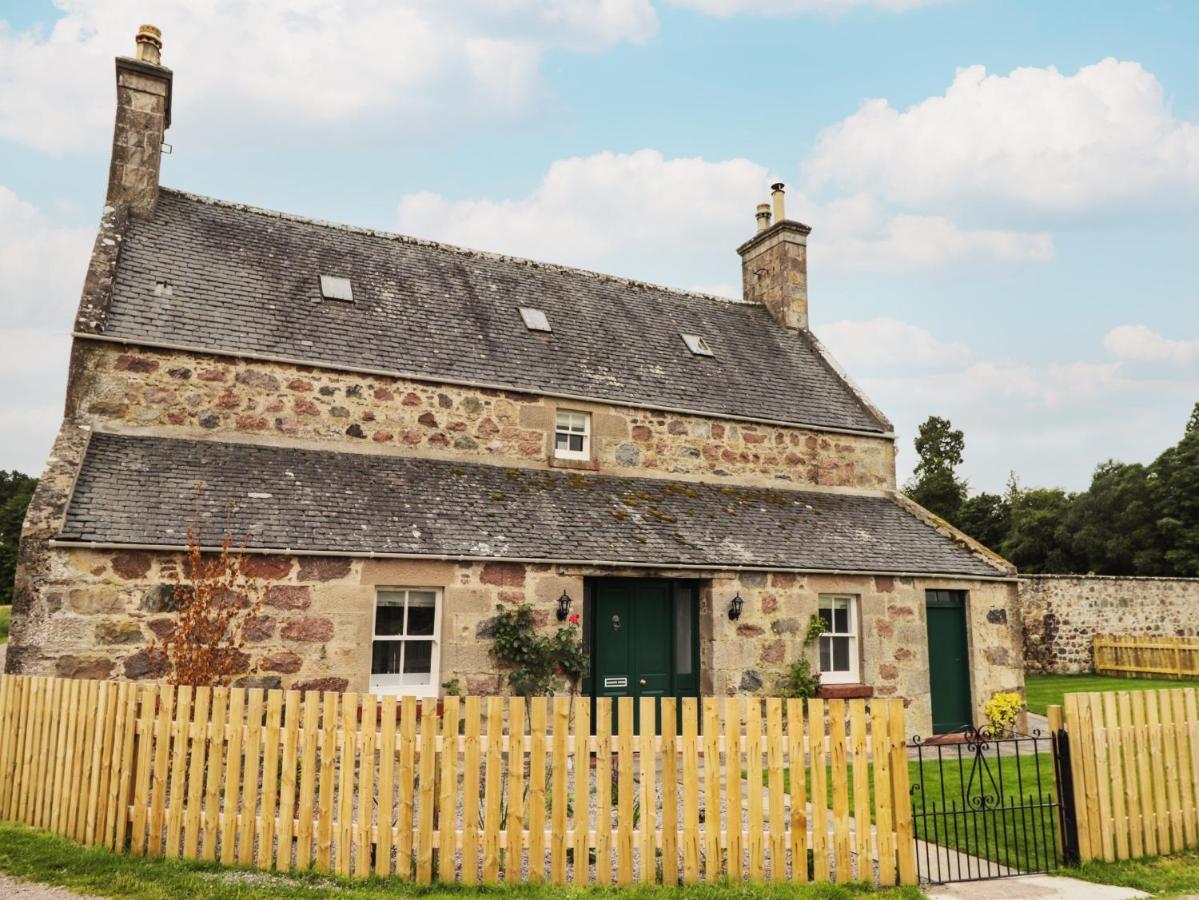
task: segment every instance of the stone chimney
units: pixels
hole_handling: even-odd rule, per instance
[[[136,36],[136,58],[118,57],[116,61],[117,105],[107,197],[108,206],[125,207],[134,217],[147,218],[153,214],[158,196],[161,154],[165,130],[170,127],[173,72],[161,65],[161,31],[152,25],[141,25]]]
[[[808,328],[808,295],[806,253],[806,241],[811,229],[803,224],[786,218],[784,206],[784,184],[778,183],[772,186],[772,204],[760,204],[756,209],[757,234],[737,249],[742,259],[743,295],[745,301],[763,304],[780,324],[791,329],[804,330]]]

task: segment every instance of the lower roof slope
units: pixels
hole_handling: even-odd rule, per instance
[[[112,295],[100,329],[105,336],[128,341],[371,370],[432,380],[477,383],[523,391],[880,434],[891,431],[829,365],[807,334],[785,330],[760,304],[738,303],[576,270],[328,224],[223,203],[163,189],[152,219],[131,221],[123,240]],[[353,302],[321,299],[319,276],[345,276],[352,284]],[[524,326],[517,307],[544,310],[553,333],[532,333]],[[713,357],[693,356],[680,333],[700,335],[714,351]]]
[[[746,567],[834,571],[946,574],[993,577],[1006,574],[887,498],[521,469],[401,457],[98,433],[92,435],[58,539],[65,542],[181,546],[199,506],[206,545],[219,543],[227,512],[235,540],[248,534],[247,548],[365,555],[376,554],[716,568]]]

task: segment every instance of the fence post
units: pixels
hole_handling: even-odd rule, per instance
[[[1070,741],[1068,733],[1064,727],[1061,705],[1050,705],[1047,710],[1053,756],[1055,778],[1059,801],[1059,828],[1058,845],[1064,864],[1077,865],[1079,861],[1078,829],[1075,802],[1073,774],[1070,753]]]

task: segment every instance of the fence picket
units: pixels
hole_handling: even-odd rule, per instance
[[[684,791],[683,842],[683,884],[695,884],[699,879],[699,861],[700,851],[698,797],[696,789],[699,783],[697,734],[698,724],[698,711],[696,698],[683,698],[683,740],[682,744],[683,766],[683,784],[689,787]],[[624,737],[627,728],[623,705],[625,698],[621,698],[621,731],[622,735],[621,754],[621,808],[618,814],[619,824],[622,833],[631,817],[631,803],[627,818],[624,806],[625,789],[624,778]],[[629,777],[631,795],[631,771]],[[631,723],[631,714],[626,719]]]
[[[230,866],[236,859],[236,842],[240,794],[246,697],[244,690],[230,690],[227,714],[227,731],[225,771],[220,840],[220,859],[222,864]]]
[[[531,699],[530,710],[530,751],[528,801],[528,868],[530,883],[541,883],[545,878],[545,809],[547,704],[544,696]]]
[[[746,787],[748,806],[748,834],[746,842],[748,853],[748,872],[750,880],[761,881],[764,871],[763,813],[763,786],[761,735],[761,704],[759,698],[751,697],[746,701],[745,724]]]
[[[892,787],[891,802],[894,813],[899,879],[901,884],[908,885],[917,883],[915,845],[909,787],[909,775],[903,713],[905,701],[897,699],[888,700],[891,751]]]
[[[1172,849],[1163,752],[1163,737],[1157,692],[1145,692],[1145,707],[1149,741],[1149,759],[1152,776],[1154,808],[1154,816],[1157,844],[1162,853],[1169,853]]]
[[[805,711],[803,699],[792,698],[787,700],[786,709],[788,765],[790,773],[789,781],[791,878],[793,882],[804,883],[808,881],[807,851],[806,766],[804,747],[804,727]]]
[[[260,795],[260,755],[263,733],[264,689],[253,688],[248,691],[245,733],[243,741],[244,759],[242,766],[241,793],[238,824],[238,836],[237,859],[239,865],[248,866],[254,862],[254,842],[257,807]]]
[[[84,705],[84,727],[78,732],[74,753],[75,767],[72,778],[71,796],[72,800],[69,824],[67,835],[77,842],[82,842],[86,822],[87,798],[90,792],[91,773],[90,769],[91,751],[97,719],[97,712],[96,708],[99,683],[94,681],[85,681],[81,694]],[[163,767],[160,771],[165,771],[165,760]]]
[[[1117,699],[1114,693],[1108,692],[1103,695],[1104,718],[1106,722],[1107,752],[1111,790],[1111,813],[1113,825],[1111,830],[1113,834],[1115,855],[1116,859],[1128,859],[1129,840],[1123,769],[1121,754],[1121,727],[1117,707]]]
[[[725,774],[726,812],[726,842],[728,865],[728,878],[739,882],[744,877],[743,826],[742,796],[741,701],[735,697],[727,697],[724,702]]]
[[[312,857],[312,844],[314,820],[314,806],[317,774],[316,769],[317,750],[319,739],[319,718],[321,711],[321,700],[318,695],[309,693],[302,696],[304,711],[300,774],[300,785],[296,834],[295,868],[302,871],[308,868]]]
[[[1094,730],[1094,762],[1098,810],[1101,822],[1110,822],[1112,813],[1111,787],[1112,783],[1108,755],[1108,745],[1103,706],[1098,693],[1089,696],[1089,712]],[[1113,838],[1113,829],[1105,827],[1100,829],[1100,841],[1103,857],[1106,861],[1115,861],[1115,848]]]
[[[339,745],[336,838],[334,861],[335,872],[343,877],[348,877],[351,871],[354,800],[356,777],[355,764],[358,746],[358,734],[359,699],[357,692],[347,692],[342,695],[341,727],[339,731]]]
[[[491,884],[499,881],[500,859],[501,802],[502,798],[501,776],[504,724],[503,719],[504,701],[499,697],[489,697],[487,709],[487,743],[484,796],[485,801],[484,812],[482,882]],[[565,816],[565,792],[563,791],[562,811]],[[565,866],[565,852],[561,864]],[[563,728],[563,740],[565,740],[565,728]],[[555,823],[555,833],[559,832]],[[556,732],[559,725],[555,722]]]
[[[475,884],[478,880],[480,785],[480,702],[478,697],[468,696],[465,703],[465,732],[463,774],[463,832],[461,881],[466,884]],[[403,795],[406,782],[402,773],[401,778],[401,795]],[[401,814],[401,843],[404,835],[404,818]],[[401,796],[401,811],[404,809],[404,798]]]
[[[638,879],[642,884],[656,880],[656,824],[657,799],[655,783],[656,754],[654,750],[656,727],[657,700],[653,697],[641,697],[640,702],[639,775],[640,779],[639,854]],[[706,830],[711,831],[711,825],[707,825]]]
[[[450,882],[454,877],[457,846],[456,815],[456,805],[458,777],[458,739],[461,722],[458,696],[447,696],[443,704],[443,737],[441,763],[441,789],[439,809],[439,845],[437,865],[438,879]],[[388,734],[387,709],[385,706],[385,735],[384,750],[394,759],[395,732],[393,702],[391,715],[392,723]]]
[[[880,885],[889,886],[896,884],[896,868],[892,813],[893,809],[891,786],[891,758],[892,750],[885,705],[877,703],[871,705],[871,746],[873,765],[877,857],[879,868],[878,876]]]
[[[721,806],[720,790],[721,772],[719,750],[720,730],[717,698],[706,697],[702,699],[703,722],[705,787],[703,804],[705,812],[704,833],[705,879],[709,882],[718,881],[721,876],[720,810]],[[651,749],[648,755],[644,752],[642,764],[645,768],[649,759],[649,767],[652,771],[654,756]],[[642,807],[642,817],[644,821],[646,802],[643,798]],[[656,804],[652,799],[649,804],[651,811]]]
[[[514,696],[509,699],[509,737],[507,763],[508,806],[504,881],[510,883],[520,881],[524,852],[524,783],[525,697]]]
[[[327,872],[332,868],[333,817],[335,808],[335,792],[336,760],[338,745],[339,694],[330,692],[322,695],[319,779],[319,799],[317,808],[315,861],[317,870]]]
[[[1121,751],[1124,767],[1129,852],[1132,858],[1138,858],[1143,855],[1144,840],[1143,835],[1140,787],[1135,750],[1136,732],[1133,724],[1131,703],[1128,691],[1115,692],[1118,715],[1121,725],[1120,731]]]
[[[215,860],[220,832],[221,793],[227,749],[226,742],[229,689],[217,686],[213,691],[208,768],[205,790],[204,815],[202,831],[202,859]],[[145,701],[143,696],[143,709]]]
[[[359,743],[359,777],[357,781],[358,807],[353,839],[354,855],[353,873],[355,878],[366,878],[370,876],[373,821],[376,802],[375,797],[376,749],[379,706],[377,698],[369,693],[362,697],[360,728],[361,732]]]
[[[285,694],[284,709],[283,745],[279,792],[279,820],[277,828],[277,845],[275,868],[281,871],[288,871],[292,865],[295,807],[299,758],[299,727],[302,714],[302,696],[298,691],[290,690]]]
[[[424,701],[422,708],[419,763],[419,842],[416,867],[416,880],[422,884],[431,883],[433,876],[434,839],[437,761],[436,750],[440,721],[437,714],[437,699],[429,698]],[[363,818],[364,826],[362,839],[364,848],[367,846],[369,831],[369,804],[359,802],[368,812]],[[373,739],[374,729],[372,722],[370,750],[373,770]],[[365,876],[367,856],[364,849],[363,862],[363,872]],[[369,793],[369,772],[364,783]],[[366,751],[364,746],[364,760]]]
[[[396,697],[384,696],[381,703],[380,719],[377,835],[374,866],[375,875],[388,878],[391,874],[393,839],[393,832],[395,821],[395,782],[394,778],[397,734]],[[457,698],[446,698],[446,717],[450,715],[450,699],[456,706]],[[446,833],[442,822],[441,847],[446,848]],[[450,849],[450,860],[454,859],[452,843]],[[451,732],[447,725],[447,744]],[[453,733],[456,737],[456,722]]]
[[[413,831],[414,815],[415,751],[417,708],[415,697],[405,696],[401,703],[400,734],[399,800],[397,822],[398,836],[396,842],[396,875],[404,879],[411,879],[413,874]],[[478,760],[476,755],[475,766],[474,816],[470,820],[477,833],[478,791]],[[477,698],[475,698],[475,736],[478,737],[478,715]]]
[[[590,753],[589,749],[591,732],[590,723],[590,704],[585,698],[575,701],[574,784],[574,795],[575,799],[573,824],[574,828],[572,872],[575,885],[586,885],[590,880],[589,852],[590,812]],[[509,780],[513,785],[511,774],[510,770]]]
[[[126,682],[120,682],[118,694],[122,720],[119,752],[114,751],[113,762],[114,770],[110,778],[110,790],[106,846],[115,851],[124,850],[128,826],[128,808],[131,794],[134,753],[139,697],[137,687]]]
[[[784,747],[782,728],[782,706],[780,698],[768,698],[766,702],[767,724],[767,749],[769,792],[769,830],[770,874],[773,881],[783,881],[786,877],[786,841],[784,817],[783,753]]]
[[[209,722],[212,691],[210,687],[200,687],[195,690],[193,726],[190,733],[191,741],[190,763],[188,773],[187,806],[183,840],[183,857],[190,859],[198,858],[203,794],[203,780],[209,735]]]
[[[617,883],[624,885],[632,882],[634,846],[633,838],[634,768],[633,755],[634,707],[633,697],[620,697],[617,704],[618,794],[616,854],[617,860]],[[696,773],[694,766],[686,774],[692,784],[696,781]],[[692,750],[694,750],[694,723],[692,729]],[[698,830],[697,817],[691,834]],[[692,700],[692,713],[694,713],[694,701]]]
[[[611,742],[612,702],[608,697],[595,698],[596,782],[596,817],[595,864],[596,882],[601,885],[610,883],[612,879],[612,802],[612,747]],[[664,870],[668,861],[666,857],[666,842],[673,844],[673,838],[668,839],[664,833]],[[664,706],[663,712],[664,722],[666,714]],[[669,758],[664,765],[670,766]],[[533,814],[530,806],[530,820]],[[663,826],[665,832],[666,826],[665,820]]]
[[[1169,823],[1172,849],[1179,852],[1184,846],[1180,794],[1178,781],[1179,765],[1177,754],[1177,739],[1170,691],[1162,691],[1157,693],[1160,703],[1160,715],[1163,749],[1163,755],[1166,795],[1168,806],[1166,814]]]
[[[170,804],[168,809],[167,832],[164,854],[167,858],[176,858],[181,855],[186,767],[188,755],[187,749],[189,740],[193,690],[192,686],[180,686],[177,693],[175,714],[172,718],[171,726],[174,736],[171,758]]]
[[[809,733],[810,757],[810,797],[812,812],[812,847],[814,880],[827,881],[830,875],[830,861],[828,839],[829,810],[825,799],[827,790],[827,759],[825,726],[826,718],[825,701],[817,699],[808,699],[809,720],[812,724]]]
[[[1181,821],[1183,847],[1194,847],[1197,839],[1193,790],[1193,783],[1188,723],[1185,706],[1185,691],[1181,689],[1169,691],[1169,701],[1172,706],[1178,767],[1178,780],[1181,793],[1179,810]]]
[[[261,811],[256,830],[257,854],[257,867],[264,870],[271,869],[275,845],[276,827],[281,815],[276,806],[278,793],[282,780],[279,768],[280,740],[280,726],[283,707],[283,694],[281,690],[270,690],[267,696],[266,720],[263,751],[262,792]],[[197,720],[200,713],[197,708]],[[294,768],[291,776],[294,780]]]

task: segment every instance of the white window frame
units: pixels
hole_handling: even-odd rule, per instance
[[[855,595],[837,595],[820,595],[818,609],[823,610],[827,608],[831,611],[829,621],[833,621],[832,612],[838,604],[845,604],[848,611],[848,632],[822,632],[817,644],[818,656],[817,662],[822,684],[860,684],[860,630],[858,609],[859,601]],[[820,646],[826,638],[849,638],[849,669],[844,671],[825,671],[819,660]],[[830,663],[833,655],[830,649]]]
[[[376,588],[372,612],[371,653],[371,665],[373,670],[373,648],[376,641],[408,642],[413,641],[431,642],[430,680],[427,685],[404,684],[402,673],[392,674],[376,674],[371,671],[369,684],[371,693],[386,695],[424,697],[438,697],[440,689],[440,635],[443,605],[443,592],[441,588],[429,587],[390,586]],[[377,634],[377,622],[380,596],[386,593],[405,593],[405,614],[407,610],[408,595],[412,593],[434,593],[434,619],[432,636],[382,635]],[[405,615],[405,632],[407,627],[407,615]]]
[[[591,461],[591,442],[592,418],[590,413],[576,410],[556,409],[553,442],[553,454],[556,459]],[[559,447],[559,435],[575,435],[582,434],[582,449],[577,451],[566,448]],[[582,419],[582,432],[575,428],[576,421]],[[562,421],[565,416],[567,421],[564,426]]]

